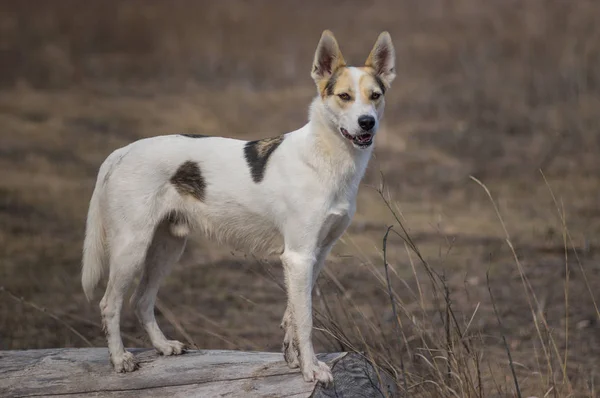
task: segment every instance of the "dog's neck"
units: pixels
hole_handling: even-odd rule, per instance
[[[362,178],[373,150],[373,146],[363,149],[356,148],[349,140],[345,138],[327,118],[321,98],[318,96],[312,101],[309,112],[309,121],[307,125],[310,137],[312,156],[316,160],[323,165],[328,165],[331,172],[335,174],[339,179],[346,180],[352,180],[357,184]]]

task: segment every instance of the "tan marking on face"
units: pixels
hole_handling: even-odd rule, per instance
[[[318,87],[320,93],[322,98],[333,95],[333,92],[337,84],[337,80],[347,67],[343,66],[338,68],[333,72],[329,78],[323,79],[317,83]]]
[[[317,82],[317,85],[319,92],[324,99],[326,97],[326,93],[327,85],[330,81],[331,79],[335,79],[335,71],[332,75],[330,79],[322,79]]]
[[[358,67],[356,68],[368,74],[373,75],[375,74],[375,69],[373,67],[369,66],[364,66],[362,67]]]
[[[386,83],[386,81],[378,77],[375,69],[371,66],[365,66],[363,67],[357,68],[372,76],[375,80],[378,86],[379,86],[383,93],[389,89],[389,84]]]
[[[322,94],[324,98],[328,96],[334,96],[336,104],[341,108],[347,108],[355,101],[356,95],[350,69],[345,67],[337,71],[332,78],[328,85],[326,85]],[[338,96],[343,93],[350,95],[351,99],[350,101],[345,101]]]
[[[365,103],[372,102],[378,104],[383,98],[383,93],[378,84],[373,74],[364,74],[360,77],[359,82],[360,94],[362,99]],[[378,99],[374,100],[370,99],[373,92],[381,93],[381,95]]]

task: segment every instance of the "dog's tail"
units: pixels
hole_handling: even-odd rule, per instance
[[[106,236],[104,225],[100,208],[100,197],[102,189],[100,182],[104,180],[104,174],[101,169],[96,186],[91,198],[87,217],[82,263],[82,287],[88,301],[92,300],[94,290],[101,278],[107,265]]]

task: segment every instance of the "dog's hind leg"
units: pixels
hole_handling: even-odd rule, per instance
[[[148,231],[128,231],[117,235],[111,244],[110,267],[109,278],[105,294],[100,303],[100,307],[104,328],[106,333],[111,362],[117,372],[130,372],[138,368],[134,357],[131,353],[124,350],[120,332],[120,317],[124,298],[135,276],[143,266],[147,249],[152,238],[152,230]]]
[[[156,297],[162,280],[168,274],[172,267],[179,259],[184,249],[187,238],[175,236],[171,233],[171,226],[165,221],[158,226],[147,255],[143,272],[140,282],[131,300],[139,321],[148,334],[153,345],[158,352],[164,355],[178,355],[184,351],[184,344],[174,340],[167,340],[157,323],[154,312]]]

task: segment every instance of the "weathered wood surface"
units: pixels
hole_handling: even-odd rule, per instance
[[[380,397],[394,395],[391,380],[384,374],[378,375],[370,364],[360,355],[347,353],[318,355],[319,359],[333,367],[334,384],[327,388],[304,381],[298,369],[288,369],[280,353],[225,351],[189,351],[182,356],[160,357],[151,349],[131,349],[140,362],[140,369],[132,373],[116,374],[109,364],[107,348],[82,348],[14,351],[0,351],[0,397],[64,396],[73,397],[251,397]]]

